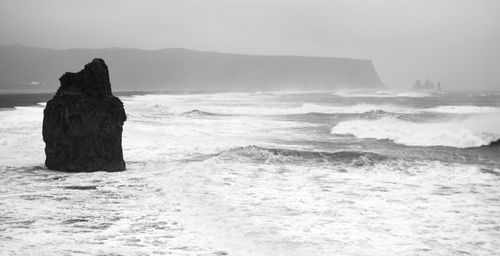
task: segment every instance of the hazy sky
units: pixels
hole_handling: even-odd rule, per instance
[[[121,47],[152,49],[176,47],[234,53],[325,56],[371,59],[384,82],[391,88],[409,88],[416,79],[428,77],[433,80],[440,80],[444,88],[500,89],[500,0],[352,0],[302,0],[143,0],[139,1],[111,0],[0,0],[0,44],[20,44],[53,48],[88,48]]]

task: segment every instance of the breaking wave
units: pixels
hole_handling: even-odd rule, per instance
[[[181,115],[195,117],[221,115],[253,115],[257,116],[284,115],[325,114],[359,114],[381,112],[396,114],[417,114],[421,113],[444,114],[474,114],[500,112],[500,108],[488,106],[451,106],[447,105],[431,106],[426,108],[386,103],[388,104],[360,103],[348,105],[336,105],[309,103],[303,103],[295,106],[287,104],[281,105],[253,104],[256,102],[250,101],[237,100],[237,95],[226,95],[227,100],[232,99],[234,103],[229,107],[225,105],[213,104],[210,97],[206,95],[189,95],[189,97],[185,95],[146,95],[139,97],[139,96],[123,99],[127,109],[137,108],[150,110],[164,114]],[[429,92],[399,92],[379,91],[375,92],[357,91],[340,91],[335,93],[337,95],[342,95],[346,97],[424,97],[428,96]],[[211,96],[217,99],[221,96]]]
[[[184,108],[179,108],[166,106],[169,110],[169,114],[194,115],[196,116],[203,115],[288,115],[319,114],[357,114],[381,112],[390,113],[417,113],[419,109],[414,109],[400,106],[390,105],[367,104],[363,103],[354,105],[346,106],[321,105],[310,103],[305,103],[298,107],[262,107],[244,106],[230,107],[232,108],[213,106],[201,106],[197,109],[191,110],[187,110]]]
[[[195,109],[196,110],[187,111],[181,114],[182,116],[191,117],[197,117],[210,116],[214,116],[219,114],[211,113],[212,112],[207,112]]]
[[[379,162],[387,160],[387,156],[371,152],[348,151],[330,152],[307,151],[279,148],[267,148],[251,145],[253,146],[238,147],[223,151],[214,156],[218,159],[224,160],[249,161],[255,161],[261,163],[292,163],[299,164],[322,163],[342,163],[357,166],[373,165]]]
[[[328,105],[321,105],[310,103],[305,103],[298,107],[280,108],[250,107],[251,106],[241,106],[229,108],[223,107],[201,107],[197,109],[187,111],[181,108],[170,107],[168,111],[172,114],[180,114],[186,116],[191,116],[195,117],[212,115],[293,115],[316,114],[360,114],[372,116],[375,114],[379,116],[384,115],[412,114],[425,113],[448,114],[478,114],[499,112],[500,108],[483,106],[439,106],[427,108],[415,108],[404,106],[385,104],[377,104],[361,103],[353,105],[342,106]]]
[[[406,92],[384,91],[364,91],[352,90],[349,90],[345,91],[339,91],[334,93],[334,95],[341,97],[359,97],[368,98],[372,97],[377,98],[382,98],[386,97],[390,98],[401,97],[407,97],[411,98],[420,97],[428,97],[433,95],[432,93],[428,92],[418,92],[412,91]]]
[[[460,120],[453,120],[444,122],[426,123],[417,123],[392,117],[385,117],[375,120],[354,120],[341,122],[332,128],[331,134],[350,134],[356,137],[361,138],[387,139],[399,144],[411,146],[445,146],[463,148],[477,147],[487,145],[500,139],[500,132],[497,127],[500,127],[500,120],[496,114],[487,114]]]
[[[297,114],[317,113],[332,114],[357,114],[373,112],[377,112],[406,113],[411,113],[415,111],[409,108],[391,105],[384,105],[368,104],[362,103],[354,105],[348,106],[325,106],[313,104],[304,104],[299,108],[292,110],[292,113]]]
[[[208,107],[201,107],[198,109],[188,110],[181,108],[169,107],[169,114],[178,114],[191,117],[226,115],[293,115],[316,114],[359,114],[362,118],[366,117],[381,116],[398,116],[402,114],[434,113],[439,114],[475,114],[499,112],[500,108],[481,106],[439,106],[427,108],[415,108],[403,106],[384,104],[375,104],[361,103],[353,105],[343,106],[325,105],[321,105],[310,103],[305,103],[298,107],[280,108],[250,107],[251,106],[241,106],[229,108],[212,106]]]
[[[354,115],[362,119],[379,119],[383,117],[392,117],[404,120],[411,120],[416,118],[418,117],[413,115],[399,114],[385,111],[381,110],[377,110],[375,111],[371,111],[359,114]]]

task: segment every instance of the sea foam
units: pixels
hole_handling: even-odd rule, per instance
[[[495,255],[500,245],[497,238],[500,219],[498,165],[463,163],[438,160],[403,158],[381,143],[360,144],[346,135],[337,144],[322,127],[330,127],[329,120],[313,115],[274,118],[270,116],[212,116],[201,111],[224,109],[229,113],[284,113],[301,113],[313,111],[343,111],[347,113],[378,109],[393,111],[415,111],[421,124],[385,115],[369,115],[373,122],[363,120],[342,122],[346,117],[335,119],[346,133],[359,133],[370,128],[382,131],[385,137],[398,135],[400,140],[413,138],[416,142],[434,139],[431,135],[437,132],[453,136],[453,140],[465,140],[463,129],[475,135],[483,133],[498,134],[498,113],[474,116],[448,115],[423,113],[423,109],[434,105],[420,105],[407,98],[400,102],[414,108],[381,104],[378,98],[375,104],[366,104],[367,99],[352,101],[343,106],[328,106],[321,95],[315,104],[290,103],[289,95],[269,99],[267,95],[223,94],[219,95],[162,95],[127,97],[123,99],[129,119],[124,124],[123,147],[128,170],[121,173],[96,172],[68,174],[46,170],[43,166],[44,159],[42,133],[43,108],[39,106],[0,111],[0,198],[7,207],[0,207],[0,213],[7,221],[0,221],[2,234],[0,250],[3,254],[82,255],[114,254],[133,255],[169,254],[174,255],[288,255],[454,255],[458,254]],[[464,156],[452,148],[419,148],[432,154],[439,151],[459,157]],[[480,163],[486,155],[474,155]],[[398,151],[416,151],[397,147]]]
[[[441,113],[462,114],[469,114],[486,113],[490,113],[499,111],[499,108],[487,106],[471,106],[466,105],[462,106],[439,106],[425,109],[422,111],[429,112]]]
[[[195,111],[197,112],[208,113],[212,115],[243,115],[258,116],[262,115],[266,116],[271,115],[298,115],[315,113],[320,114],[359,114],[377,111],[381,111],[401,114],[416,113],[420,110],[403,106],[389,105],[391,104],[383,105],[362,103],[351,105],[345,105],[341,106],[337,105],[323,105],[311,103],[303,103],[299,105],[267,106],[244,105],[244,104],[228,107],[224,105],[196,104],[179,104],[175,102],[164,102],[162,103],[150,103],[145,106],[146,109],[165,110],[168,114],[181,115]]]
[[[405,97],[409,98],[422,97],[428,97],[434,95],[430,92],[425,92],[407,91],[409,92],[401,91],[376,91],[356,90],[347,90],[343,91],[338,91],[333,94],[340,97],[349,97],[372,98],[386,98]]]
[[[425,123],[417,123],[399,119],[392,117],[385,117],[375,120],[354,120],[341,122],[332,128],[331,134],[350,134],[356,137],[361,138],[387,139],[399,144],[414,146],[445,146],[461,148],[477,147],[487,145],[494,141],[500,139],[500,131],[497,130],[500,125],[500,120],[497,113],[476,116],[465,119],[439,122]]]

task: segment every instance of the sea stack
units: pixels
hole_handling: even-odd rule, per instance
[[[60,86],[53,98],[48,101],[44,111],[43,128],[43,139],[46,145],[45,150],[46,157],[45,164],[48,169],[69,172],[120,171],[125,170],[125,163],[123,159],[122,144],[122,129],[126,116],[122,101],[112,94],[108,68],[103,59],[96,58],[90,63],[85,65],[84,69],[77,73],[65,73],[60,79]]]

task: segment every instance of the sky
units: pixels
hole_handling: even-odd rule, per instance
[[[371,59],[381,78],[389,88],[402,89],[410,88],[417,79],[439,80],[445,89],[489,89],[500,90],[500,1],[494,0],[299,0],[127,0],[0,0],[0,45],[19,44],[59,49],[121,47],[147,49],[177,48],[247,54],[320,56]]]

